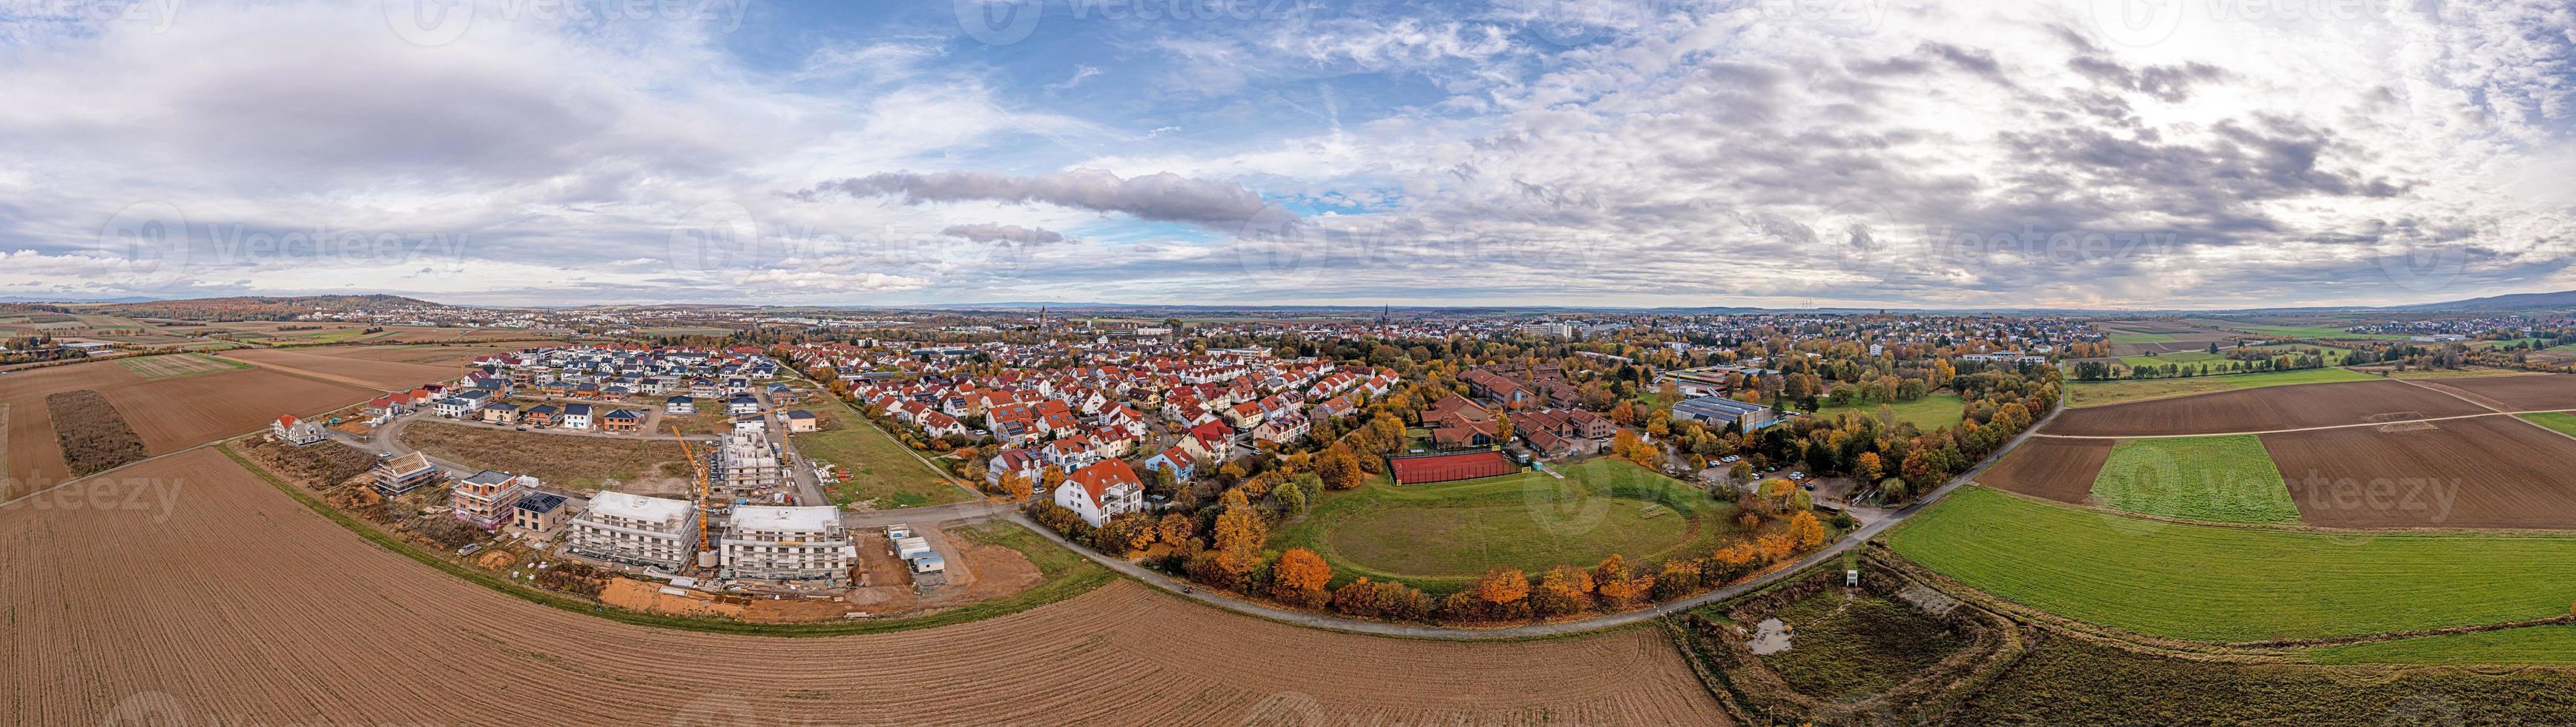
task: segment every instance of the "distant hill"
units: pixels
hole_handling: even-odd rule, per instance
[[[387,312],[403,310],[445,310],[453,307],[402,296],[378,295],[332,295],[279,297],[247,296],[157,301],[78,306],[83,311],[130,317],[150,317],[192,320],[280,320],[317,311],[350,312]]]
[[[2392,310],[2458,311],[2520,311],[2576,308],[2576,291],[2560,291],[2556,292],[2511,294],[2420,305],[2392,307]]]

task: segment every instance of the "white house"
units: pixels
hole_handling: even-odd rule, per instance
[[[302,420],[292,415],[282,415],[271,425],[271,432],[278,440],[292,445],[301,446],[317,443],[325,438],[324,430],[319,424]]]
[[[1079,514],[1084,521],[1096,527],[1117,515],[1129,512],[1142,512],[1144,487],[1136,472],[1124,460],[1110,459],[1085,467],[1070,474],[1054,493],[1056,503]]]
[[[593,429],[593,411],[591,406],[587,404],[566,404],[558,420],[558,426],[565,429],[586,430]]]
[[[673,416],[687,416],[696,414],[696,406],[693,398],[686,396],[673,396],[666,400],[665,407],[665,414]]]

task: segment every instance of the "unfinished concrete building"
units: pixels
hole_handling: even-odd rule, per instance
[[[830,506],[795,507],[743,506],[735,508],[720,545],[724,578],[817,582],[833,586],[846,586],[857,557],[856,548],[842,522],[838,508]]]
[[[693,562],[698,538],[694,504],[685,500],[658,498],[613,492],[600,492],[591,499],[587,509],[571,520],[565,539],[566,553],[674,573]]]
[[[738,432],[726,437],[718,448],[715,467],[710,474],[710,486],[723,494],[739,496],[763,493],[779,484],[784,474],[778,451],[763,434],[756,432]]]

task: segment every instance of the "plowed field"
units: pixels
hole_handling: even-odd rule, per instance
[[[2088,499],[2092,488],[2116,441],[2108,439],[2070,439],[2035,437],[2026,440],[2009,455],[1976,478],[1978,483],[1995,488],[2068,503],[2085,503]]]
[[[2576,409],[2576,375],[2536,374],[2516,376],[2470,377],[2420,381],[2421,385],[2459,392],[2501,410],[2511,411]]]
[[[2430,428],[2385,432],[2371,426],[2262,436],[2263,442],[2280,468],[2306,525],[2353,528],[2438,527],[2576,529],[2576,466],[2576,441],[2509,416],[2441,421]]]
[[[2487,409],[2452,396],[2398,381],[2363,381],[2250,389],[2062,411],[2042,433],[2069,436],[2163,436],[2232,433],[2397,421],[2490,413]]]
[[[302,373],[324,379],[386,391],[407,390],[426,384],[457,378],[461,373],[461,367],[370,360],[343,356],[329,356],[288,349],[244,349],[224,353],[225,358],[236,359],[258,365]]]
[[[162,511],[14,508],[0,513],[0,587],[8,628],[0,629],[0,720],[25,725],[177,723],[716,724],[1716,724],[1726,719],[1672,646],[1651,628],[1592,637],[1505,644],[1442,643],[1330,634],[1243,617],[1177,600],[1124,581],[1058,604],[972,624],[868,636],[792,639],[728,636],[631,626],[540,606],[471,585],[369,544],[308,510],[211,450],[141,465],[76,487],[130,487],[132,482],[183,482],[176,506]]]
[[[0,376],[0,402],[10,405],[6,432],[8,488],[21,493],[62,481],[67,475],[44,400],[51,393],[83,389],[97,390],[109,400],[155,455],[258,429],[280,414],[310,415],[366,400],[375,391],[259,368],[151,381],[113,361],[32,370]]]

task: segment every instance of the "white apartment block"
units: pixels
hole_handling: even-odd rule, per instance
[[[694,504],[689,501],[602,491],[591,499],[586,510],[572,520],[567,530],[565,550],[572,554],[677,573],[694,559],[697,541]]]
[[[843,525],[838,508],[830,506],[793,507],[745,505],[735,508],[724,536],[719,545],[724,578],[818,581],[835,586],[847,585],[852,566],[857,562],[856,548]]]

